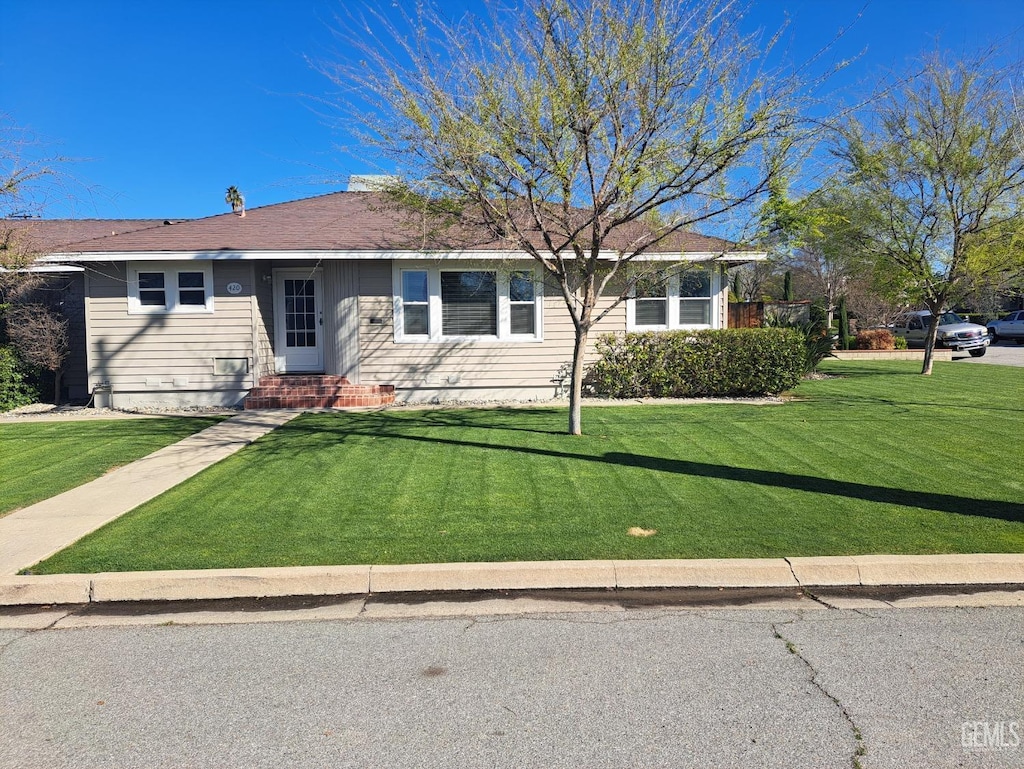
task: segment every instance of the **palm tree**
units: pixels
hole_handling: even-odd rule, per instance
[[[245,202],[244,198],[236,186],[232,185],[227,188],[225,198],[225,202],[229,204],[234,213],[240,213],[241,217],[245,215],[245,211],[244,206]]]

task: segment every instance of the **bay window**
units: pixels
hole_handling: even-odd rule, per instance
[[[638,331],[711,328],[713,324],[713,304],[712,300],[715,282],[713,272],[705,266],[688,266],[662,269],[646,268],[636,280],[630,296],[627,300],[627,330]]]
[[[542,341],[541,305],[542,287],[533,270],[507,270],[484,266],[407,265],[396,262],[394,268],[394,332],[396,342],[427,341],[435,342],[460,339],[492,339],[502,341]]]

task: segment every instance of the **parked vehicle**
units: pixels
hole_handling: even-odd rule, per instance
[[[951,349],[955,351],[967,351],[973,357],[980,357],[984,355],[990,342],[987,329],[981,325],[966,322],[954,312],[947,311],[940,315],[935,346]],[[892,329],[895,336],[906,339],[908,347],[925,347],[931,316],[929,311],[908,312],[897,318]]]
[[[1000,319],[991,321],[986,325],[993,342],[1001,338],[1010,339],[1014,340],[1019,344],[1024,344],[1024,309],[1009,313]]]

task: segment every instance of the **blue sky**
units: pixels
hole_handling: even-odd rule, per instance
[[[328,96],[334,86],[307,62],[345,56],[330,30],[345,5],[337,0],[178,0],[168,3],[92,0],[0,0],[0,112],[36,137],[35,152],[77,159],[68,169],[76,181],[65,196],[55,196],[45,213],[46,217],[198,217],[225,212],[224,191],[229,184],[239,186],[251,207],[342,189],[349,174],[375,172],[362,157],[337,150],[350,141],[317,110],[314,98]],[[995,43],[1010,57],[1024,56],[1024,1],[1008,0],[753,0],[748,22],[751,28],[775,29],[789,15],[786,46],[795,61],[807,58],[841,29],[852,25],[828,55],[842,58],[865,53],[831,85],[853,92],[870,84],[885,69],[899,66],[937,45],[955,52],[970,52]],[[440,4],[454,12],[479,7],[475,0]],[[381,3],[385,11],[397,5],[399,0]]]

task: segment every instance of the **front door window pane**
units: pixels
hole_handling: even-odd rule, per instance
[[[284,290],[286,345],[290,347],[315,347],[317,343],[316,338],[317,325],[314,280],[284,279]]]

